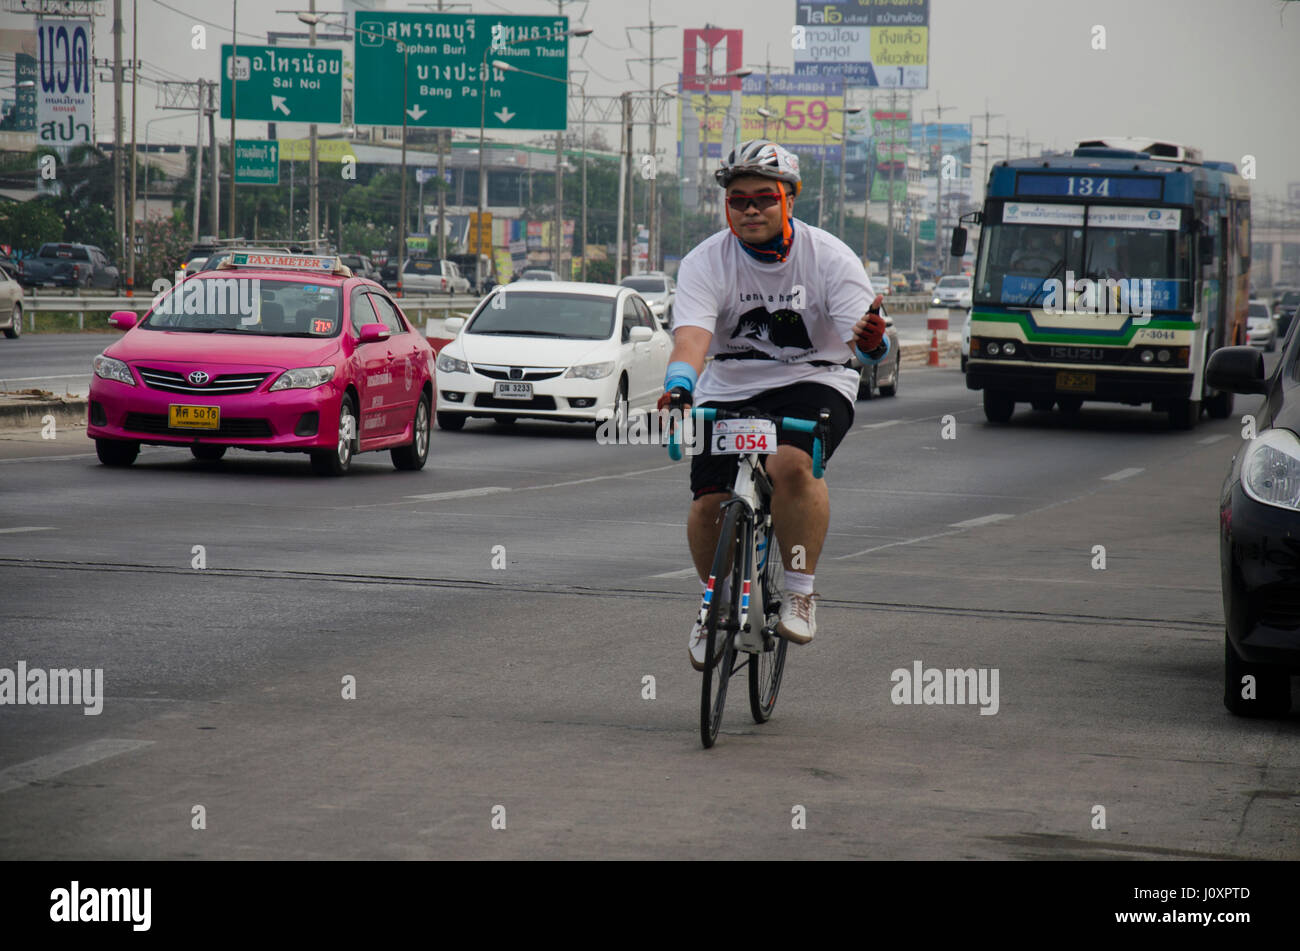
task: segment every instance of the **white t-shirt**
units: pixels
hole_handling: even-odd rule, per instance
[[[846,342],[852,339],[854,325],[863,317],[875,295],[863,266],[850,248],[832,234],[794,219],[794,241],[786,262],[762,263],[746,252],[730,229],[718,232],[691,250],[680,264],[673,310],[673,327],[698,326],[714,334],[707,354],[713,357],[698,380],[694,396],[696,403],[745,399],[761,392],[800,382],[824,383],[842,393],[851,404],[858,396],[859,372],[844,366],[852,358]],[[756,352],[772,359],[718,359],[719,355]],[[827,361],[831,366],[813,366],[809,361]]]

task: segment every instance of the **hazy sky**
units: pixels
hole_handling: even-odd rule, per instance
[[[1300,93],[1300,2],[1260,0],[931,0],[930,89],[916,93],[916,108],[952,105],[944,121],[965,121],[987,107],[1010,117],[1012,136],[1064,148],[1079,138],[1101,135],[1154,135],[1202,147],[1207,157],[1235,161],[1252,154],[1257,161],[1256,195],[1284,196],[1287,182],[1300,181],[1300,113],[1291,97]],[[650,21],[675,27],[656,34],[656,55],[674,58],[656,65],[656,85],[680,70],[682,28],[712,25],[744,29],[745,64],[761,65],[769,50],[775,69],[792,68],[791,30],[796,10],[795,0],[659,0],[652,3],[612,0],[565,3],[565,14],[597,31],[589,40],[573,40],[570,70],[588,69],[588,95],[610,95],[647,86],[646,66],[627,61],[648,54],[647,34],[625,30]],[[231,0],[140,0],[140,52],[146,77],[191,79],[217,77],[219,43],[229,41]],[[307,7],[307,0],[243,0],[238,11],[241,41],[265,41],[266,31],[299,28],[295,15],[275,10]],[[542,0],[474,0],[475,12],[555,13],[557,4]],[[193,141],[193,118],[154,123],[152,141]],[[112,86],[102,82],[97,89],[96,136],[111,139]],[[170,114],[155,110],[156,90],[141,84],[139,139],[144,140],[144,120]],[[95,55],[112,56],[111,15],[96,19]],[[190,50],[191,27],[202,20],[222,25],[209,30],[207,52]],[[1007,119],[998,117],[991,125],[997,156]],[[1107,50],[1092,49],[1095,25],[1105,26]],[[14,14],[0,14],[6,27],[20,27],[32,19]],[[131,0],[124,0],[127,35],[124,56],[130,56]],[[386,8],[424,10],[437,4],[416,5],[394,0]],[[307,127],[284,123],[280,135],[304,135]],[[318,0],[318,10],[341,10],[341,0]],[[265,135],[264,124],[247,123],[249,136]],[[662,127],[660,143],[671,142],[670,129]],[[616,144],[617,127],[609,126],[605,135]]]

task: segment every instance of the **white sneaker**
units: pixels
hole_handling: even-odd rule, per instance
[[[708,608],[702,604],[699,614],[691,630],[688,642],[688,647],[691,663],[694,669],[701,672],[705,670],[707,665],[707,644],[708,634],[705,622]],[[730,610],[730,604],[725,602],[719,607],[719,625],[723,623],[729,618]]]
[[[809,595],[786,592],[781,606],[780,617],[776,630],[779,635],[797,644],[807,644],[812,640],[816,632],[815,609],[815,599],[820,596],[815,592]]]

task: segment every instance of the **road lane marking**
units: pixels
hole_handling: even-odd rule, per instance
[[[1218,434],[1197,440],[1197,443],[1201,445],[1207,445],[1212,444],[1225,438],[1227,438],[1227,434]]]
[[[869,424],[865,424],[859,427],[861,429],[875,429],[884,428],[904,423],[906,420],[897,419],[893,419]]]
[[[481,487],[427,494],[406,496],[407,499],[423,501],[432,501],[490,495],[511,491],[509,487],[491,486]]]
[[[153,741],[118,739],[101,739],[11,766],[0,771],[0,794],[41,782],[62,774],[106,759],[153,745]]]
[[[1102,477],[1102,481],[1118,481],[1126,479],[1145,471],[1144,468],[1127,468]]]
[[[0,529],[0,534],[12,534],[56,530],[54,527],[27,526],[28,527],[16,527]]]
[[[687,568],[648,576],[654,578],[672,578],[687,577],[696,573],[694,567]]]
[[[952,523],[950,527],[962,529],[976,527],[1008,519],[1014,518],[1014,515],[1002,513],[997,513],[971,519],[956,523]]]
[[[7,459],[0,459],[0,464],[29,462],[67,461],[78,459],[91,458],[95,457],[96,453],[84,453],[72,455],[20,457]]]
[[[913,544],[919,542],[952,535],[959,534],[959,531],[949,531],[890,543],[870,548],[842,556],[836,556],[831,560],[843,560],[889,548]]]

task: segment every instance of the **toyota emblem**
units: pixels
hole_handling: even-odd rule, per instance
[[[193,371],[188,375],[188,379],[191,384],[198,385],[204,385],[209,382],[210,378],[206,372],[202,371]]]

